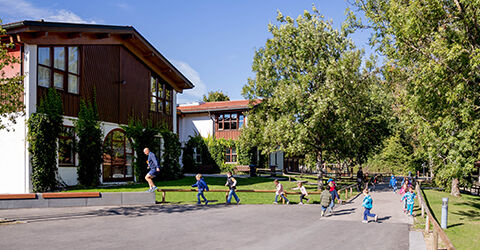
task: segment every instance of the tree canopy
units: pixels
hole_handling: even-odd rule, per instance
[[[16,124],[16,118],[20,116],[24,115],[23,94],[23,77],[19,73],[14,75],[8,74],[5,69],[9,68],[13,68],[15,64],[20,64],[20,59],[13,56],[8,52],[15,47],[13,43],[5,43],[0,40],[0,129],[10,129],[12,124]],[[5,30],[2,28],[0,19],[0,35],[5,34]]]
[[[218,90],[216,91],[209,91],[208,94],[203,96],[203,101],[205,102],[209,102],[226,101],[230,101],[230,98],[225,94],[222,91]]]
[[[388,132],[388,123],[385,118],[380,89],[381,87],[370,62],[367,63],[368,67],[362,68],[362,51],[355,48],[353,42],[347,37],[351,31],[345,28],[340,31],[333,29],[330,22],[325,21],[315,8],[312,13],[306,11],[296,19],[286,16],[279,12],[277,18],[279,25],[270,24],[268,28],[273,37],[267,40],[266,45],[256,51],[253,61],[252,69],[255,73],[255,78],[249,79],[243,90],[244,97],[251,100],[262,99],[262,102],[248,113],[248,125],[244,131],[242,137],[252,142],[266,153],[277,150],[283,150],[287,156],[296,156],[313,155],[316,160],[316,167],[322,177],[321,167],[326,157],[339,162],[348,159],[362,164],[366,159],[368,152],[377,146]]]
[[[387,0],[357,0],[355,5],[364,11],[369,21],[368,27],[373,30],[371,41],[377,50],[386,56],[384,68],[384,76],[395,92],[395,102],[397,114],[410,132],[414,141],[416,154],[421,155],[433,168],[436,176],[435,180],[441,186],[448,188],[452,187],[452,195],[459,195],[458,184],[468,185],[469,178],[474,167],[474,161],[479,159],[480,146],[480,28],[478,21],[480,2],[463,0],[446,1],[426,0],[397,1]]]

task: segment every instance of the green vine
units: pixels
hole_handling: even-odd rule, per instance
[[[32,114],[27,123],[28,127],[28,133],[29,151],[31,155],[32,175],[33,192],[42,192],[53,191],[57,189],[59,185],[57,178],[58,169],[57,166],[57,140],[63,124],[62,117],[62,101],[60,96],[54,88],[49,88],[45,97],[41,99],[37,109],[37,113]]]
[[[74,120],[75,127],[79,140],[77,144],[77,150],[79,158],[79,164],[77,170],[79,184],[87,187],[98,186],[100,182],[101,169],[100,168],[103,161],[102,156],[102,132],[95,100],[95,95],[89,103],[82,99],[80,103],[80,110],[78,116],[78,120]]]

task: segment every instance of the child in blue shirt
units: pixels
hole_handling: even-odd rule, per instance
[[[194,187],[198,187],[197,201],[197,205],[200,205],[201,203],[200,197],[202,197],[206,205],[208,204],[208,200],[206,199],[204,195],[204,191],[209,191],[209,189],[201,174],[197,174],[196,177],[197,182],[191,186]]]
[[[407,210],[407,212],[410,212],[410,216],[413,216],[413,212],[414,200],[416,196],[415,192],[413,191],[413,187],[410,186],[407,192],[403,195],[402,200],[406,200]]]
[[[362,205],[364,208],[364,221],[363,219],[362,223],[368,223],[368,217],[374,217],[376,223],[378,219],[378,215],[370,213],[371,208],[372,210],[373,204],[373,200],[371,196],[369,193],[368,189],[364,189],[363,192],[363,193],[365,196],[363,200]]]
[[[397,181],[394,175],[392,175],[390,180],[389,184],[393,189],[394,192],[396,192],[397,186]]]

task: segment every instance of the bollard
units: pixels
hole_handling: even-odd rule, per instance
[[[422,218],[423,218],[425,214],[425,210],[423,204],[421,204],[421,214]]]
[[[445,229],[447,228],[448,212],[448,197],[446,198],[442,198],[442,207],[441,224],[441,228]]]
[[[165,203],[165,199],[166,193],[164,190],[162,193],[162,203]]]

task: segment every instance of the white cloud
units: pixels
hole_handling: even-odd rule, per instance
[[[183,91],[183,94],[179,94],[177,102],[179,103],[185,103],[197,101],[201,100],[203,96],[207,94],[207,87],[205,83],[203,83],[198,72],[191,67],[188,63],[182,61],[176,60],[171,60],[171,61],[177,69],[195,85],[193,89]]]
[[[93,20],[86,20],[71,11],[63,9],[51,9],[38,7],[27,1],[23,0],[0,0],[0,13],[4,16],[9,17],[9,21],[32,20],[38,20],[42,19],[46,21],[61,22],[84,23],[97,23]]]
[[[120,3],[116,3],[115,6],[121,9],[127,10],[131,8],[127,3],[122,2]]]

